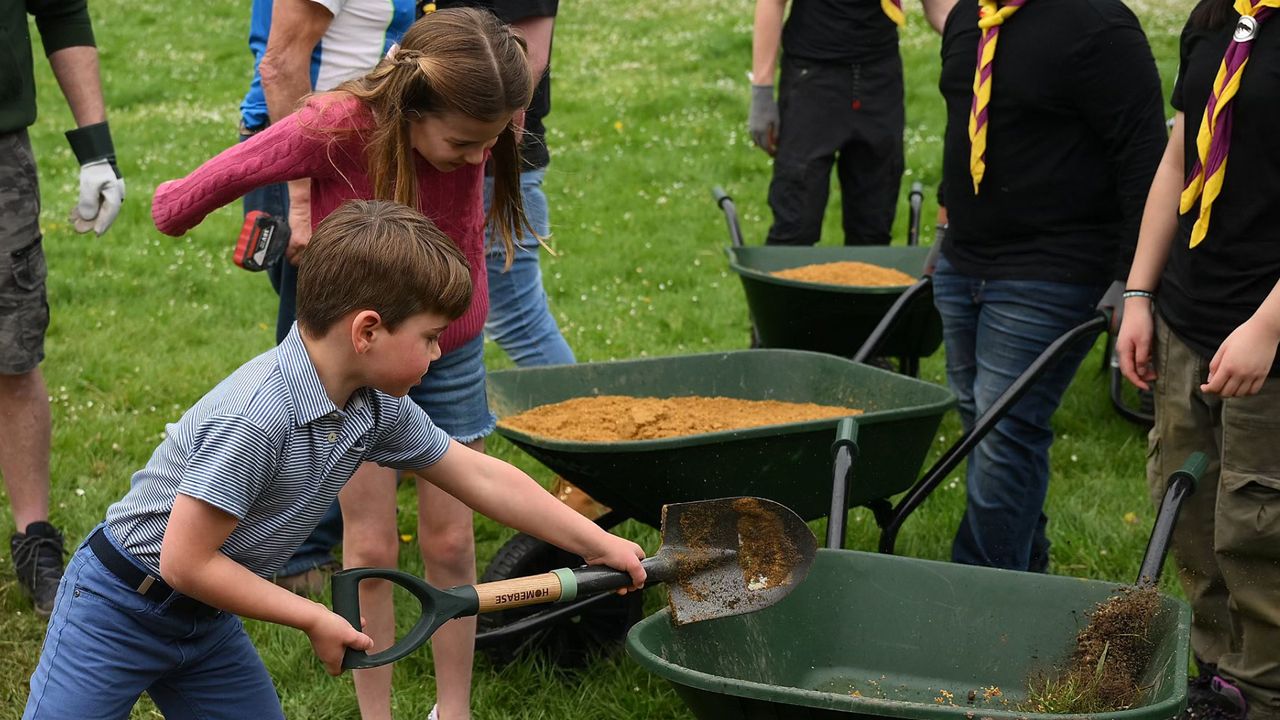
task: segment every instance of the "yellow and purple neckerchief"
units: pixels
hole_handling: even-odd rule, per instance
[[[902,0],[881,0],[881,7],[886,16],[898,26],[903,26],[905,23],[905,16],[902,7]]]
[[[976,196],[986,169],[985,157],[995,51],[1000,28],[1007,19],[1025,4],[1028,0],[1010,0],[999,6],[995,0],[979,0],[979,16],[978,25],[981,35],[979,40],[973,87],[973,97],[969,122],[969,136],[971,144],[970,170]]]
[[[1259,26],[1275,8],[1280,8],[1280,0],[1235,0],[1234,7],[1240,16],[1214,82],[1196,138],[1197,158],[1180,199],[1180,214],[1187,214],[1199,202],[1199,214],[1191,233],[1189,245],[1193,249],[1205,238],[1210,221],[1212,205],[1222,190],[1233,122],[1233,100],[1238,90]]]

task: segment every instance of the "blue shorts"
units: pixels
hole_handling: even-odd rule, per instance
[[[497,419],[488,406],[483,358],[484,340],[482,335],[477,335],[473,340],[443,355],[432,363],[420,383],[409,391],[409,397],[427,413],[435,424],[460,443],[468,443],[485,437],[494,430]]]

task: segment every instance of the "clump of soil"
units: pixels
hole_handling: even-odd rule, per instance
[[[1127,589],[1095,607],[1088,625],[1079,633],[1069,666],[1056,675],[1044,675],[1029,679],[1027,700],[1019,706],[1022,711],[1058,714],[1095,713],[1127,709],[1140,703],[1145,689],[1139,684],[1143,673],[1150,661],[1155,644],[1150,636],[1151,622],[1159,609],[1159,597],[1155,588]]]
[[[840,261],[827,263],[814,264],[776,271],[771,274],[777,277],[805,282],[834,285],[872,287],[909,286],[916,282],[916,278],[899,270],[857,261]]]
[[[575,398],[561,402],[537,407],[503,419],[500,425],[533,435],[558,439],[591,442],[607,442],[645,440],[839,417],[861,414],[861,410],[844,407],[775,401],[756,401],[719,397],[696,396],[663,398],[602,395],[594,397]]]
[[[739,561],[742,571],[744,584],[748,591],[759,591],[779,586],[788,580],[799,554],[778,516],[762,507],[757,498],[741,498],[733,502],[733,508],[740,514],[736,525],[739,538]]]

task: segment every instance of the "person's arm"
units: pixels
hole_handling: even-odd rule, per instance
[[[238,524],[236,517],[196,498],[180,494],[176,498],[170,514],[162,544],[160,559],[160,575],[174,590],[219,609],[241,616],[297,628],[309,636],[315,652],[331,676],[340,674],[345,649],[366,650],[372,648],[372,639],[352,628],[349,622],[323,605],[307,599],[256,575],[221,552],[221,547]]]
[[[1185,123],[1184,114],[1178,111],[1162,158],[1155,174],[1145,206],[1138,237],[1137,247],[1125,288],[1155,294],[1178,229],[1179,202],[1184,180],[1184,143]],[[1134,385],[1144,390],[1150,390],[1149,383],[1157,378],[1151,363],[1154,344],[1154,330],[1151,297],[1135,296],[1123,299],[1124,311],[1116,346],[1121,373]]]
[[[1258,393],[1266,381],[1274,363],[1280,338],[1280,283],[1276,284],[1257,311],[1244,323],[1236,328],[1224,341],[1210,361],[1208,382],[1200,386],[1201,392],[1218,394],[1223,397],[1241,397]]]
[[[157,229],[176,238],[199,224],[209,213],[241,197],[250,190],[267,185],[315,176],[325,172],[330,156],[342,152],[339,148],[326,147],[326,139],[303,125],[332,122],[306,107],[243,142],[235,144],[201,165],[185,177],[161,183],[156,189],[152,204],[152,217]],[[331,121],[341,122],[341,117]]]
[[[125,185],[118,167],[103,100],[98,60],[90,17],[84,0],[28,0],[26,7],[35,19],[50,65],[75,120],[76,129],[65,133],[80,166],[79,198],[70,215],[73,226],[79,233],[94,230],[99,237],[108,230],[118,215],[125,195]]]
[[[327,8],[312,0],[273,0],[271,28],[259,69],[269,117],[274,124],[296,110],[302,98],[312,92],[310,70],[312,54],[332,22],[333,16]],[[311,236],[310,179],[301,179],[288,182],[290,239],[286,254],[289,261],[295,263]]]
[[[939,34],[943,32],[947,18],[957,2],[957,0],[921,0],[922,7],[927,21],[932,28]]]
[[[541,79],[549,66],[555,18],[551,16],[531,16],[512,21],[511,26],[519,31],[525,39],[528,51],[528,58],[531,70],[536,82]]]
[[[471,449],[451,440],[448,449],[438,461],[428,467],[415,471],[418,476],[442,489],[485,516],[581,556],[590,564],[603,564],[629,573],[636,589],[644,584],[645,574],[640,562],[645,552],[635,543],[607,532],[558,500],[522,471],[502,461]]]
[[[767,153],[773,156],[776,152],[779,129],[779,113],[774,94],[774,83],[786,4],[786,0],[757,0],[755,12],[752,53],[751,87],[752,93],[748,122],[749,132],[754,142]]]

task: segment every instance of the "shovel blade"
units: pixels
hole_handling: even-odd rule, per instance
[[[800,517],[783,505],[763,498],[741,497],[667,505],[663,507],[661,556],[673,573],[667,580],[669,604],[674,622],[678,625],[753,612],[774,604],[791,592],[806,576],[813,562],[817,544],[815,536]]]

